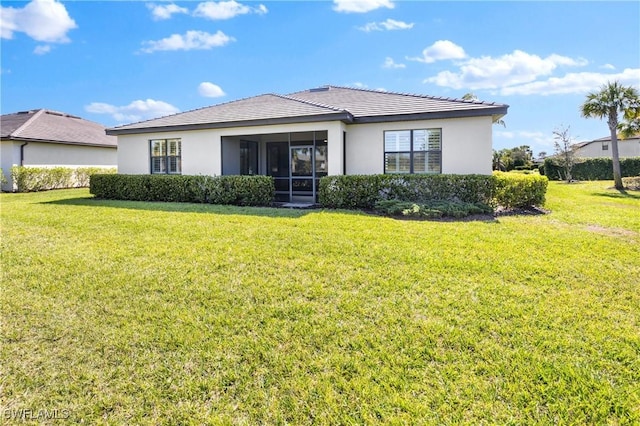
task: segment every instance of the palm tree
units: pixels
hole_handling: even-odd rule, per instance
[[[624,121],[618,125],[619,132],[619,137],[622,139],[626,139],[635,137],[640,136],[640,108],[634,110],[628,110],[625,115]]]
[[[623,188],[619,157],[618,142],[617,132],[619,127],[619,114],[622,114],[625,119],[636,116],[640,110],[640,96],[637,89],[630,86],[622,86],[618,81],[608,83],[601,87],[600,91],[594,92],[588,94],[586,100],[581,107],[581,113],[584,118],[598,118],[602,119],[606,118],[610,132],[611,137],[613,172],[615,188],[619,190],[623,190]]]
[[[479,99],[474,93],[470,92],[464,94],[461,98],[462,100],[471,101],[479,101]],[[501,119],[494,119],[493,124],[497,124],[501,125],[506,128],[506,123]]]

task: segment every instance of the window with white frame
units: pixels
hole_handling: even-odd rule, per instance
[[[181,174],[181,139],[155,139],[150,141],[150,156],[151,174]]]
[[[605,151],[609,150],[609,143],[607,142],[602,142],[602,150]]]
[[[441,173],[442,153],[442,144],[441,129],[417,129],[413,130],[384,131],[384,173],[418,173],[437,174]]]

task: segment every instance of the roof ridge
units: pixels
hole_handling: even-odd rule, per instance
[[[292,96],[286,95],[274,94],[274,95],[284,99],[292,100],[298,102],[310,105],[324,108],[333,110],[339,112],[349,112],[343,108],[340,108],[332,105],[315,102],[303,99],[300,99]]]
[[[43,114],[46,110],[41,108],[36,111],[32,116],[23,123],[13,132],[8,136],[10,137],[15,137],[17,136],[34,122],[36,118]]]
[[[395,91],[383,90],[371,89],[365,88],[344,86],[332,85],[328,85],[324,87],[352,90],[355,90],[372,93],[390,94],[415,97],[427,99],[440,100],[444,100],[463,103],[467,103],[487,105],[503,105],[501,104],[497,104],[494,102],[487,102],[479,100],[467,100],[459,98],[454,98],[421,94]]]

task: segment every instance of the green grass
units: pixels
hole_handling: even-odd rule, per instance
[[[68,423],[115,424],[640,424],[640,193],[610,191],[611,181],[569,185],[553,182],[548,189],[548,215],[500,217],[495,221],[448,222],[404,221],[345,211],[307,211],[94,200],[85,189],[1,195],[2,265],[0,368],[0,402],[3,418],[28,411],[63,409]]]

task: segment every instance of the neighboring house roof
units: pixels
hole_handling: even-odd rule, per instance
[[[297,92],[288,95],[266,94],[176,114],[164,117],[107,129],[107,134],[112,135],[142,133],[155,131],[191,130],[211,128],[217,128],[339,120],[350,124],[391,121],[479,116],[491,116],[496,119],[506,114],[509,105],[419,95],[388,92],[333,86],[324,87]]]
[[[610,142],[611,140],[611,136],[607,136],[600,138],[590,141],[585,141],[577,143],[574,145],[578,148],[582,148],[591,144],[598,143],[606,142]],[[618,141],[619,143],[622,142],[636,141],[640,139],[640,134],[637,134],[637,135],[624,139],[619,138]]]
[[[0,118],[0,137],[5,140],[44,142],[55,143],[107,147],[117,147],[117,138],[105,134],[105,127],[100,124],[71,115],[59,112],[43,109],[38,109],[3,115]]]

